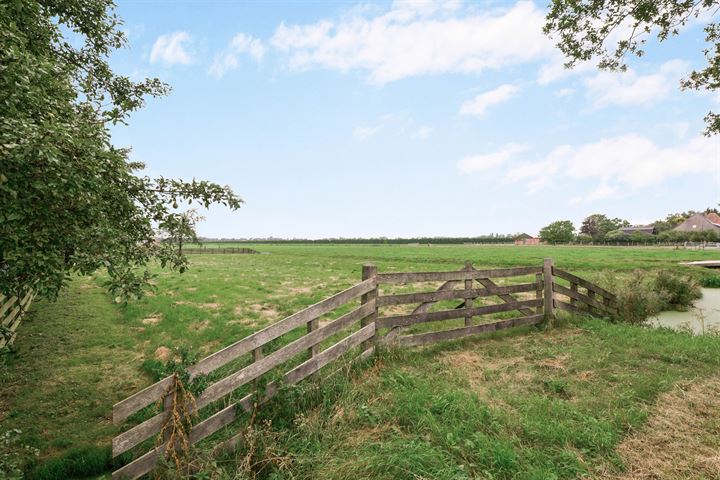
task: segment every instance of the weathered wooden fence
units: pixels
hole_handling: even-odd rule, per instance
[[[19,297],[15,296],[7,297],[0,294],[0,325],[3,329],[0,329],[0,349],[12,344],[15,338],[15,332],[34,297],[33,291],[29,291]]]
[[[183,251],[184,254],[258,254],[258,251],[250,248],[238,247],[218,247],[206,248],[203,247],[199,248],[184,248]]]
[[[188,369],[190,378],[222,371],[222,378],[215,380],[197,397],[195,408],[204,416],[190,430],[189,443],[195,444],[230,424],[244,411],[249,411],[273,397],[282,385],[296,384],[345,354],[362,357],[371,354],[376,343],[393,343],[405,346],[419,345],[520,326],[537,324],[553,316],[555,308],[581,313],[611,312],[614,308],[614,296],[598,286],[554,267],[548,258],[542,266],[496,269],[476,269],[468,262],[462,270],[440,272],[379,273],[374,265],[363,266],[361,282],[240,340],[205,358]],[[113,405],[113,421],[117,424],[130,424],[129,418],[137,414],[146,419],[129,426],[112,441],[113,458],[132,450],[138,454],[137,458],[114,472],[113,479],[126,478],[135,479],[152,470],[164,453],[166,444],[157,445],[157,438],[173,407],[169,401],[176,377],[170,376]],[[261,392],[249,388],[258,378],[279,370],[284,373],[279,379],[267,384]],[[433,282],[432,291],[407,292],[396,289]],[[390,310],[416,305],[400,315]],[[492,314],[514,315],[509,318],[486,318]],[[328,320],[327,315],[334,312],[338,318]],[[569,287],[564,287],[557,279],[568,282]],[[433,330],[434,324],[447,328]],[[224,443],[231,444],[237,439],[231,438]],[[500,301],[488,303],[493,297]]]

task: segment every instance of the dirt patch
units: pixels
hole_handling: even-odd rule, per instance
[[[277,318],[279,314],[275,309],[271,307],[266,305],[257,304],[253,304],[249,306],[253,312],[258,313],[263,317],[270,320]]]
[[[201,303],[203,304],[198,304],[199,307],[203,309],[217,309],[221,307],[222,305],[219,303]]]
[[[186,288],[186,291],[189,292],[193,292],[197,291],[197,288],[195,287],[190,287]]]
[[[292,294],[308,294],[312,292],[312,288],[310,287],[292,287],[287,290]]]
[[[188,329],[192,332],[199,332],[204,330],[210,326],[210,322],[209,320],[205,320],[201,322],[196,322],[192,324],[189,325]]]
[[[653,411],[642,429],[622,442],[616,449],[627,469],[626,473],[621,475],[607,474],[602,477],[607,479],[638,480],[709,478],[720,478],[720,379],[716,378],[688,385],[679,386],[659,398]]]
[[[160,346],[155,350],[154,355],[155,359],[165,362],[169,360],[172,356],[172,352],[170,348],[162,346]]]
[[[540,360],[538,364],[540,367],[552,370],[556,370],[564,372],[567,368],[566,363],[570,356],[569,354],[564,354],[559,356]]]
[[[161,322],[163,317],[162,314],[157,313],[159,314],[154,314],[142,320],[142,324],[145,325],[156,325]]]
[[[531,373],[527,372],[527,361],[522,357],[488,357],[472,351],[449,352],[441,357],[441,361],[447,365],[451,370],[461,373],[463,377],[467,379],[474,391],[484,396],[489,396],[489,389],[492,383],[499,381],[515,385],[525,385],[531,382],[534,377]]]

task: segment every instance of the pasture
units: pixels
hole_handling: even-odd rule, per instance
[[[570,478],[619,474],[642,445],[632,449],[626,442],[648,425],[662,406],[676,401],[677,388],[706,403],[708,389],[717,388],[717,369],[720,364],[720,339],[569,317],[553,330],[526,329],[404,352],[385,352],[349,376],[312,386],[304,401],[280,398],[260,414],[272,422],[268,432],[282,462],[262,464],[254,470],[261,479],[274,473],[286,478]],[[678,262],[715,259],[718,255],[710,251],[673,250],[669,248],[345,245],[242,245],[268,254],[252,255],[193,255],[190,270],[182,275],[157,269],[156,292],[127,306],[114,305],[102,288],[103,276],[77,278],[56,303],[36,302],[20,327],[15,351],[3,357],[0,396],[0,433],[10,432],[5,447],[10,456],[4,462],[32,460],[31,450],[38,449],[38,464],[30,478],[58,478],[58,472],[99,473],[108,470],[108,441],[117,432],[110,419],[112,404],[152,382],[158,360],[180,346],[202,357],[359,281],[362,263],[372,260],[382,272],[452,270],[471,260],[477,268],[537,265],[550,256],[558,266],[600,282],[608,274],[623,275],[634,269],[674,269],[702,275],[703,271],[678,266]],[[718,446],[717,436],[677,432],[679,441],[693,441],[698,458],[695,472],[710,472],[705,452]],[[717,428],[718,417],[696,419],[695,429],[710,432]],[[690,478],[674,471],[662,478]]]

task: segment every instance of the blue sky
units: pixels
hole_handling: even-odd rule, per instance
[[[119,1],[118,14],[124,19],[130,45],[111,57],[115,70],[133,77],[156,76],[173,86],[170,96],[154,100],[130,118],[130,125],[113,129],[115,145],[133,147],[132,158],[148,164],[147,174],[210,180],[229,185],[247,201],[239,212],[213,207],[197,230],[204,236],[224,237],[458,236],[523,232],[534,234],[552,220],[569,219],[578,224],[586,215],[598,212],[643,224],[675,211],[706,208],[720,202],[720,143],[702,136],[704,114],[720,107],[716,94],[679,91],[678,82],[689,70],[704,66],[702,22],[686,26],[681,35],[658,45],[652,38],[642,59],[631,59],[628,73],[605,73],[585,64],[573,71],[563,70],[561,54],[541,32],[546,3],[489,1],[397,2],[362,3],[338,2]]]

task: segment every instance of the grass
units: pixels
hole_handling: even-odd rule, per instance
[[[390,352],[380,356],[375,366],[357,375],[348,387],[329,386],[314,405],[297,406],[294,401],[280,401],[262,417],[270,422],[274,448],[289,460],[292,478],[463,479],[467,478],[536,479],[615,476],[630,466],[616,450],[626,436],[641,429],[654,410],[657,399],[678,384],[688,387],[715,376],[720,362],[720,343],[716,337],[699,337],[590,319],[573,321],[556,329],[501,333],[488,337],[438,345],[431,348]],[[692,447],[701,443],[707,451],[720,447],[717,427],[720,415],[709,410],[703,413],[714,419],[705,432],[694,430],[687,440],[686,450],[658,454],[692,456]],[[675,476],[662,475],[655,478],[703,478],[690,470]],[[260,471],[258,478],[273,478],[273,466]],[[227,470],[234,471],[234,462],[228,461]]]
[[[423,473],[428,478],[551,478],[550,471],[560,479],[617,467],[621,462],[613,450],[622,438],[642,424],[655,399],[678,383],[712,375],[718,364],[718,340],[592,321],[564,330],[495,337],[490,341],[464,342],[382,358],[383,367],[361,376],[304,412],[284,412],[280,401],[276,432],[297,476],[341,478],[340,472],[361,476],[380,476],[382,465],[403,479],[409,470]],[[269,255],[200,255],[192,257],[192,269],[183,276],[158,270],[156,294],[124,307],[113,305],[100,287],[103,277],[77,279],[57,303],[37,302],[21,326],[16,351],[0,359],[0,431],[21,430],[12,448],[19,453],[26,446],[40,450],[40,466],[34,471],[35,479],[96,473],[108,467],[107,445],[117,431],[110,421],[111,405],[153,381],[147,368],[159,348],[184,346],[203,356],[360,280],[361,263],[371,260],[383,271],[444,270],[460,268],[467,258],[477,266],[539,265],[543,257],[553,257],[557,266],[594,279],[607,270],[622,274],[628,270],[670,268],[699,274],[677,262],[713,258],[712,252],[655,248],[422,246],[356,246],[252,245]],[[448,348],[468,357],[474,368],[454,368],[447,362]],[[523,360],[495,369],[489,364],[519,357]],[[565,362],[558,370],[544,364],[550,360]],[[354,453],[357,449],[368,453],[361,458]]]

